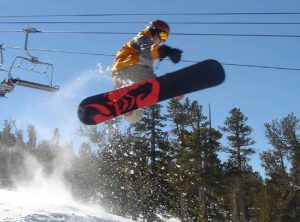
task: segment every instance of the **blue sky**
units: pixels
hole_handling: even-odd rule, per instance
[[[109,77],[109,69],[113,60],[112,55],[133,35],[101,35],[45,33],[51,31],[129,32],[134,33],[144,28],[148,21],[155,19],[161,19],[171,23],[176,22],[300,22],[300,15],[270,15],[196,16],[149,15],[129,16],[81,17],[15,18],[0,18],[0,30],[21,30],[30,26],[36,28],[44,33],[30,34],[28,48],[100,53],[108,56],[99,56],[59,53],[40,51],[29,51],[32,55],[36,56],[41,60],[54,64],[54,84],[60,85],[61,89],[58,93],[48,93],[26,88],[16,87],[14,92],[8,95],[8,99],[1,99],[0,123],[9,118],[17,120],[18,126],[25,129],[29,123],[35,124],[38,128],[40,136],[47,138],[55,127],[59,127],[64,138],[69,139],[74,136],[79,126],[79,121],[76,115],[77,105],[84,97],[109,90],[114,86]],[[196,100],[204,106],[204,112],[208,112],[208,103],[212,109],[212,118],[214,127],[222,126],[231,108],[238,107],[249,119],[248,123],[254,130],[252,136],[257,142],[254,147],[258,152],[270,148],[264,136],[264,123],[269,122],[276,118],[280,119],[292,112],[300,119],[300,108],[299,99],[300,89],[300,71],[295,71],[232,66],[224,65],[227,77],[224,84],[218,87],[188,95],[192,100]],[[196,0],[187,1],[171,0],[164,1],[158,0],[147,1],[127,0],[75,0],[71,1],[63,0],[40,1],[36,0],[11,0],[0,2],[1,16],[21,15],[90,14],[110,13],[115,14],[138,13],[143,14],[194,13],[245,12],[300,12],[300,2],[296,0],[263,0],[244,1],[236,0],[219,1],[211,0],[200,1]],[[257,37],[213,36],[181,36],[172,34],[166,44],[183,50],[183,60],[199,61],[211,58],[216,59],[225,64],[229,63],[296,68],[300,68],[300,49],[299,38]],[[227,25],[171,24],[171,33],[206,33],[300,35],[299,25]],[[3,53],[4,57],[3,69],[8,69],[15,56],[27,54],[22,50],[14,50],[9,47],[24,47],[25,34],[21,32],[0,32],[0,41],[6,48]],[[141,22],[133,24],[34,24],[33,21],[118,21]],[[163,61],[155,72],[159,75],[192,64],[184,61],[175,65],[168,61]],[[29,24],[13,24],[1,23],[7,21],[25,21]],[[37,77],[23,73],[18,76],[30,80]],[[257,156],[253,156],[253,163],[257,163]],[[0,71],[0,78],[4,77],[4,73]],[[258,163],[254,168],[259,169]]]

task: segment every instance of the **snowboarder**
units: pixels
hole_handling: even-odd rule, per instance
[[[157,77],[154,73],[153,63],[156,58],[162,60],[168,56],[173,63],[177,63],[181,61],[181,56],[182,50],[161,44],[167,40],[170,33],[170,28],[168,24],[161,20],[154,20],[149,23],[144,30],[140,32],[123,46],[117,53],[112,68],[112,76],[115,84],[115,88],[119,88],[136,83]],[[143,111],[139,109],[125,114],[124,117],[128,122],[133,123],[139,121],[143,116]]]

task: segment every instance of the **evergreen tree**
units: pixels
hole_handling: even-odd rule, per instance
[[[76,197],[85,202],[90,203],[94,203],[97,196],[97,192],[98,188],[97,189],[98,181],[96,167],[96,157],[92,151],[91,146],[87,143],[83,143],[80,148],[77,157],[74,162],[72,172],[73,170],[73,174],[71,179],[71,183],[73,186],[73,191]]]
[[[56,163],[55,161],[60,149],[59,142],[60,142],[60,138],[59,129],[57,128],[55,129],[54,129],[52,138],[47,140],[46,139],[41,141],[42,142],[37,145],[37,148],[35,152],[34,151],[35,156],[40,163],[41,163],[44,168],[44,174],[45,172],[47,176],[48,175],[52,174],[55,169]]]
[[[168,117],[174,125],[171,131],[175,137],[173,143],[175,150],[174,161],[177,167],[174,173],[173,184],[178,194],[178,201],[175,205],[178,209],[179,215],[182,221],[195,221],[224,220],[221,214],[222,204],[221,198],[216,197],[221,194],[221,165],[217,155],[220,145],[218,141],[221,137],[220,132],[210,128],[206,117],[203,115],[202,108],[196,101],[191,102],[187,99],[181,102],[174,99],[169,102],[168,111]]]
[[[25,147],[23,131],[16,126],[16,120],[6,120],[4,123],[4,127],[0,134],[0,178],[5,179],[6,186],[11,186],[13,181],[17,179],[21,179],[25,177],[25,173],[23,165],[24,163],[24,156],[26,152]]]
[[[28,139],[28,143],[27,141],[26,146],[29,151],[33,151],[36,150],[37,146],[37,133],[35,129],[34,125],[30,124],[31,125],[28,125],[27,129]]]
[[[188,175],[185,171],[185,165],[184,156],[186,151],[185,136],[190,135],[190,129],[191,117],[189,112],[190,108],[190,102],[187,97],[185,100],[181,102],[176,99],[171,99],[168,104],[167,111],[167,117],[171,124],[171,132],[175,138],[171,141],[174,152],[173,157],[175,166],[172,171],[171,175],[171,179],[173,188],[176,192],[176,196],[173,203],[173,211],[176,216],[180,217],[182,221],[188,221],[189,214],[188,209],[187,202],[188,204],[187,192],[188,192],[185,186],[186,181],[188,181]]]
[[[268,203],[266,211],[267,219],[275,221],[296,221],[300,214],[300,209],[291,203],[298,202],[300,201],[299,190],[299,174],[300,158],[299,160],[300,139],[297,133],[299,129],[299,120],[292,114],[290,114],[281,120],[274,120],[270,123],[265,123],[266,131],[266,136],[274,149],[266,151],[261,153],[262,165],[265,169],[267,177],[266,182]]]
[[[247,220],[247,207],[245,201],[245,194],[244,190],[245,186],[245,172],[248,168],[248,164],[249,156],[255,153],[254,149],[249,146],[253,145],[255,142],[250,136],[252,131],[251,127],[246,124],[248,119],[238,108],[233,108],[230,112],[230,116],[226,118],[225,123],[224,121],[225,126],[221,128],[225,133],[229,134],[227,138],[229,142],[229,146],[223,149],[225,152],[229,154],[229,159],[227,163],[227,167],[228,173],[232,179],[233,185],[232,196],[233,194],[232,203],[232,207],[233,221],[243,222]]]
[[[290,162],[291,166],[291,173],[290,173],[293,185],[296,187],[300,187],[300,136],[299,132],[300,128],[299,120],[293,113],[291,114],[290,114],[282,120],[283,135],[285,140],[286,146],[288,150],[288,158]]]
[[[159,103],[151,106],[144,109],[144,118],[140,121],[133,125],[134,133],[138,138],[143,137],[144,144],[146,146],[140,148],[147,149],[144,155],[146,155],[147,159],[146,161],[149,163],[148,170],[148,180],[147,191],[145,192],[146,196],[143,197],[144,201],[144,214],[148,221],[157,221],[156,214],[165,212],[169,203],[170,186],[169,181],[167,174],[167,170],[171,164],[171,160],[169,154],[170,153],[168,141],[168,134],[162,129],[166,126],[165,123],[166,118],[160,114],[162,107]],[[139,149],[138,147],[135,148]]]
[[[13,120],[5,120],[4,124],[4,128],[3,129],[0,133],[1,146],[12,147],[15,145],[17,139],[13,131],[13,129],[15,125],[15,121]]]
[[[118,126],[120,121],[118,119],[110,121],[106,124],[104,128],[91,127],[87,127],[81,128],[81,134],[87,136],[90,142],[95,146],[96,152],[96,161],[95,166],[97,173],[97,179],[99,182],[98,192],[101,196],[100,200],[104,206],[113,213],[123,216],[127,215],[128,203],[127,205],[128,199],[126,191],[126,165],[125,158],[127,154],[126,148],[124,136]]]
[[[186,143],[190,150],[190,152],[186,152],[184,156],[185,158],[185,169],[187,169],[189,173],[189,192],[190,198],[189,196],[190,209],[193,209],[193,217],[195,221],[200,221],[205,222],[213,220],[214,221],[222,221],[223,217],[220,213],[223,207],[222,198],[222,190],[220,184],[222,182],[221,178],[222,174],[220,161],[217,156],[217,153],[220,149],[220,145],[218,141],[221,137],[221,133],[213,129],[202,127],[203,128],[194,129],[190,136],[185,137]]]
[[[125,142],[126,154],[124,158],[125,163],[127,163],[126,168],[126,173],[127,185],[126,190],[128,194],[128,212],[132,217],[133,220],[136,221],[139,215],[147,215],[149,203],[147,199],[150,185],[150,175],[149,156],[148,154],[149,150],[148,143],[149,141],[141,135],[132,132],[132,128],[131,130],[130,127],[125,137]]]

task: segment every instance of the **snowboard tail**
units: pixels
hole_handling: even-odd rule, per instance
[[[114,118],[137,109],[152,105],[152,104],[181,95],[216,86],[222,83],[225,79],[225,73],[221,64],[215,60],[206,60],[173,72],[168,73],[157,78],[152,79],[104,93],[89,97],[88,97],[81,102],[78,108],[78,115],[81,122],[88,125],[94,125]]]

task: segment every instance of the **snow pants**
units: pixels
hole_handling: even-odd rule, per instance
[[[143,65],[135,65],[116,71],[115,70],[115,75],[113,79],[115,86],[116,89],[144,81],[157,77],[154,73],[153,68]],[[144,113],[143,113],[142,109],[140,109],[128,113],[122,116],[129,122],[134,123],[138,121],[142,118]]]

